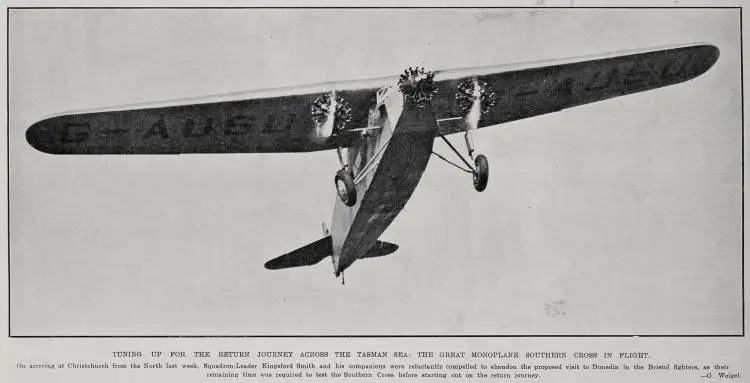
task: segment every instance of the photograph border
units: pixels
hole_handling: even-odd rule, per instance
[[[726,338],[745,337],[746,332],[745,275],[745,240],[744,236],[745,210],[745,164],[744,125],[745,121],[744,84],[744,66],[742,6],[680,6],[674,7],[656,6],[652,7],[600,6],[492,6],[485,7],[471,6],[406,6],[402,7],[384,6],[329,6],[313,7],[291,6],[287,7],[277,6],[242,7],[238,6],[211,6],[195,7],[163,6],[159,7],[135,6],[131,7],[121,6],[84,7],[66,6],[59,7],[9,6],[6,10],[6,127],[7,202],[8,274],[8,338],[15,338],[233,338],[580,338],[632,338],[636,337],[651,338]],[[741,114],[741,197],[741,229],[742,233],[741,246],[741,294],[742,304],[741,308],[742,330],[740,334],[677,334],[673,335],[661,334],[603,334],[585,335],[563,334],[472,334],[465,335],[451,334],[434,335],[426,334],[375,334],[291,335],[266,335],[260,334],[238,335],[13,335],[11,323],[11,247],[10,150],[10,16],[12,10],[36,10],[49,10],[122,9],[126,10],[139,9],[158,10],[171,9],[188,10],[211,9],[276,9],[280,10],[297,9],[315,10],[320,9],[497,9],[554,9],[585,10],[598,9],[605,10],[628,9],[656,10],[715,9],[733,9],[738,11],[740,31],[739,42],[740,46]]]

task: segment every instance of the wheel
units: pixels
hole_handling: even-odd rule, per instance
[[[475,159],[475,164],[476,172],[474,173],[473,180],[475,190],[482,192],[486,188],[488,180],[489,172],[489,167],[487,158],[483,155],[479,154]]]
[[[338,195],[342,201],[346,206],[352,206],[356,203],[357,197],[352,175],[351,172],[345,169],[340,169],[336,174],[335,179],[335,183]]]

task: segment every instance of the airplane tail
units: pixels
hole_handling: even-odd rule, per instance
[[[271,270],[283,269],[304,266],[310,266],[318,263],[325,258],[332,255],[332,240],[330,234],[316,241],[278,257],[270,260],[265,263],[265,268]],[[382,241],[377,241],[369,251],[360,258],[369,258],[383,256],[393,253],[398,249],[398,245]]]

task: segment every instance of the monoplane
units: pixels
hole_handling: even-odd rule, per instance
[[[337,196],[330,230],[323,224],[323,238],[264,263],[267,269],[282,269],[316,264],[328,256],[332,257],[334,273],[338,278],[357,259],[383,256],[393,253],[399,246],[378,240],[412,195],[431,157],[435,156],[469,175],[476,191],[486,190],[489,177],[489,162],[486,156],[476,152],[472,134],[476,129],[563,110],[572,107],[685,82],[708,71],[719,57],[719,48],[708,44],[689,44],[579,58],[452,70],[427,71],[422,67],[410,67],[398,76],[358,81],[337,82],[144,105],[135,105],[105,110],[68,113],[36,122],[26,132],[27,141],[36,149],[50,154],[132,154],[245,153],[337,151],[338,168],[333,178]],[[451,160],[433,150],[435,140],[443,141],[459,160]],[[464,133],[466,155],[462,154],[445,136]]]

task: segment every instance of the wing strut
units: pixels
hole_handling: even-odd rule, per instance
[[[432,153],[444,161],[465,172],[473,174],[476,174],[476,170],[460,153],[452,144],[442,133],[438,133],[441,139],[446,142],[446,143],[452,150],[462,161],[469,169],[468,170],[453,162],[447,159],[434,151]]]
[[[462,161],[466,165],[467,169],[447,159],[433,150],[432,153],[444,161],[457,168],[465,172],[472,174],[473,182],[475,190],[480,192],[484,191],[487,185],[489,170],[488,162],[485,156],[480,154],[473,158],[473,145],[471,141],[470,132],[466,131],[466,137],[467,151],[474,162],[474,166],[462,155],[442,133],[437,133],[440,137]]]
[[[473,173],[473,171],[471,170],[466,169],[455,163],[447,159],[438,153],[437,153],[433,151],[432,153],[447,163],[461,170],[462,171],[469,173]]]

